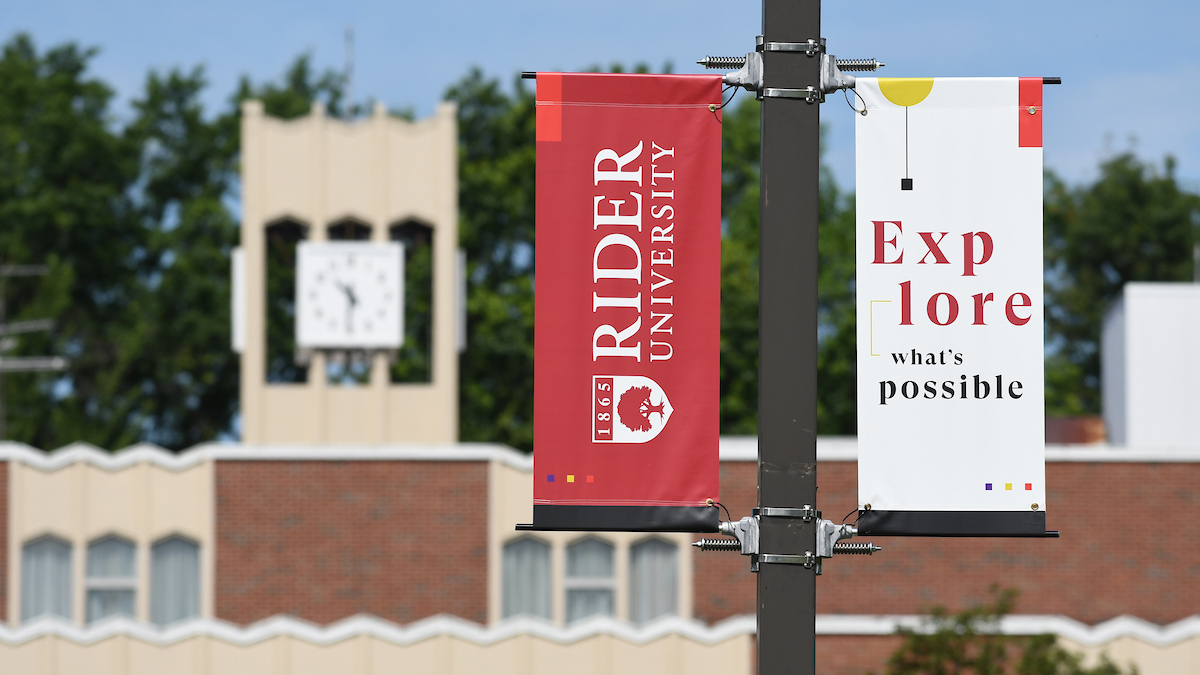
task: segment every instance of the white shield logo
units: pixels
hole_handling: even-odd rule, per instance
[[[594,433],[593,438],[594,442],[644,443],[654,439],[665,426],[673,410],[664,390],[652,379],[642,376],[593,376],[593,407]]]

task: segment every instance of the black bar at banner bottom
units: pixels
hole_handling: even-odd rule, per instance
[[[1046,531],[1046,513],[1042,511],[907,511],[860,510],[857,525],[859,536],[919,536],[942,537],[1057,537],[1059,533]]]
[[[718,531],[719,511],[717,507],[641,506],[535,505],[532,524],[517,524],[516,530],[547,531],[682,532],[708,533]]]

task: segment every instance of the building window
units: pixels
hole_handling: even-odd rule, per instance
[[[347,218],[327,226],[328,239],[338,241],[369,241],[371,233],[371,226],[351,218]]]
[[[136,613],[135,604],[135,594],[137,585],[136,570],[136,549],[133,543],[117,537],[108,537],[92,543],[88,546],[86,566],[86,621],[90,623],[114,616],[134,617]]]
[[[25,544],[22,557],[21,586],[22,620],[26,621],[47,615],[71,619],[71,578],[72,574],[71,545],[62,540],[52,537],[44,537]]]
[[[551,609],[550,547],[546,543],[530,538],[522,538],[506,543],[503,550],[503,618],[525,615],[551,619]]]
[[[588,538],[567,546],[567,572],[565,582],[567,597],[567,623],[597,615],[612,615],[614,611],[614,554],[612,545],[598,539]]]
[[[305,383],[308,378],[307,361],[300,363],[303,359],[295,343],[296,320],[295,311],[297,246],[307,237],[308,226],[293,220],[284,219],[272,223],[265,230],[266,245],[265,258],[266,286],[265,290],[266,338],[266,380],[271,383]]]
[[[150,607],[151,621],[158,625],[165,625],[199,616],[200,594],[200,565],[198,544],[181,537],[170,537],[153,545],[151,552],[151,584]]]
[[[389,240],[400,242],[404,248],[404,342],[392,360],[390,382],[395,383],[423,383],[432,381],[433,291],[433,250],[434,232],[431,226],[415,220],[407,220],[389,227]]]
[[[636,544],[630,548],[630,619],[636,623],[645,623],[662,616],[677,613],[677,548],[675,544],[653,537]]]

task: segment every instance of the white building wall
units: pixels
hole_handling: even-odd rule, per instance
[[[1120,445],[1126,444],[1126,363],[1124,298],[1120,297],[1106,315],[1101,338],[1101,389],[1102,411],[1108,443]]]
[[[1136,447],[1200,447],[1200,284],[1179,283],[1131,283],[1126,285],[1122,297],[1107,317],[1102,342],[1102,386],[1105,399],[1104,412],[1111,443]]]

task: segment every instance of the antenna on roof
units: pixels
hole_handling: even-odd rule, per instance
[[[354,59],[354,29],[353,24],[347,24],[345,31],[345,59],[344,74],[345,116],[349,118],[353,117],[353,81]]]
[[[3,357],[3,353],[18,346],[18,339],[11,336],[52,329],[54,321],[45,319],[6,322],[6,306],[5,302],[6,280],[12,277],[43,276],[49,273],[49,267],[45,265],[0,265],[0,440],[6,436],[3,376],[4,372],[41,372],[65,370],[69,364],[68,360],[62,357]]]

